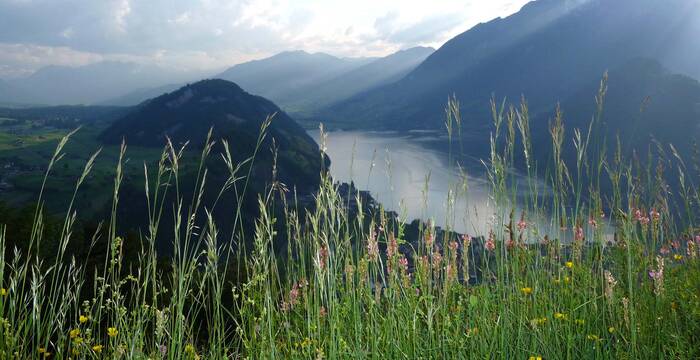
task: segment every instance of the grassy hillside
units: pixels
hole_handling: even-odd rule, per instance
[[[238,219],[249,215],[229,202],[215,205],[226,209],[234,226],[229,232],[196,201],[208,180],[201,171],[189,195],[182,195],[181,159],[171,146],[144,165],[154,177],[145,184],[141,204],[121,198],[125,170],[133,162],[120,150],[112,184],[98,185],[113,209],[79,249],[72,247],[74,224],[70,213],[91,211],[66,201],[66,221],[49,221],[42,210],[46,200],[62,195],[57,191],[43,191],[35,211],[24,212],[30,228],[16,233],[0,228],[0,316],[4,324],[0,352],[6,358],[238,358],[546,358],[698,358],[700,321],[700,254],[698,174],[691,159],[661,158],[645,165],[620,154],[593,152],[588,135],[576,139],[578,162],[570,163],[560,157],[563,144],[572,141],[558,121],[551,127],[551,166],[543,188],[534,170],[529,172],[524,197],[516,187],[513,158],[519,153],[526,157],[544,144],[529,137],[529,117],[526,106],[510,112],[496,113],[492,150],[485,160],[495,212],[488,215],[492,229],[486,234],[441,234],[431,222],[419,224],[417,240],[408,242],[408,228],[379,209],[351,216],[348,204],[362,202],[362,197],[347,198],[325,173],[315,195],[315,206],[305,211],[294,206],[294,195],[273,182],[259,196],[255,228],[249,243]],[[83,148],[70,148],[73,138],[60,142],[45,172],[48,181],[57,175],[70,154]],[[147,225],[139,233],[127,233],[118,222],[124,210],[135,212],[144,207]],[[570,175],[578,171],[596,173],[615,184],[609,192],[600,192],[594,177],[581,183]],[[96,168],[89,159],[83,175],[75,178],[77,194],[82,194]],[[463,201],[469,195],[465,175],[451,186],[454,201]],[[456,103],[449,103],[447,124],[458,126],[463,121]],[[174,254],[166,259],[154,247],[159,240],[171,242]],[[665,183],[681,176],[684,180],[679,192],[670,192]],[[200,162],[203,169],[220,154],[203,152]],[[27,252],[15,255],[8,245],[22,241]],[[97,255],[102,260],[87,263],[77,250]],[[231,174],[231,182],[245,181],[246,174]],[[38,255],[45,246],[54,246],[51,256]],[[281,202],[289,204],[282,213],[273,210]],[[169,233],[162,227],[166,218],[172,219]]]

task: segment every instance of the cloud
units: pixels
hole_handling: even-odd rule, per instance
[[[34,54],[34,61],[23,64],[2,59],[15,56],[3,53],[0,61],[3,69],[13,68],[12,72],[22,72],[46,64],[82,64],[88,59],[130,58],[148,62],[155,61],[181,67],[222,67],[257,57],[268,56],[281,51],[296,49],[327,52],[341,56],[371,56],[384,55],[402,48],[418,45],[436,46],[479,22],[513,13],[529,0],[439,0],[428,2],[421,0],[386,1],[364,0],[56,0],[0,0],[0,45],[14,49],[23,48]],[[50,48],[63,55],[59,58],[46,57],[39,59]]]

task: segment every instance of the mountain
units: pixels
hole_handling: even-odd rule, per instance
[[[281,53],[265,59],[252,61],[236,65],[215,77],[234,82],[251,92],[268,98],[282,105],[299,97],[299,91],[314,86],[367,63],[370,59],[342,59],[323,53],[308,53],[304,51],[291,51]]]
[[[309,53],[302,51],[284,52],[268,58],[236,65],[216,77],[236,82],[249,91],[271,99],[290,112],[309,114],[322,107],[375,87],[398,80],[415,67],[435,50],[423,47],[417,47],[395,53],[383,58],[339,58],[323,53]]]
[[[514,15],[478,25],[449,41],[401,80],[358,95],[321,111],[323,119],[342,127],[364,127],[394,129],[434,129],[443,127],[443,110],[448,96],[454,94],[462,105],[468,131],[485,130],[490,120],[488,102],[492,96],[516,100],[525,95],[533,112],[549,111],[555,103],[578,93],[583,87],[599,78],[606,70],[615,68],[635,58],[644,57],[656,60],[673,71],[698,70],[688,64],[700,63],[699,51],[700,43],[696,40],[700,2],[693,0],[540,0],[529,3]],[[679,60],[681,56],[673,54],[696,57]]]
[[[58,66],[53,65],[42,68],[29,76],[7,81],[19,94],[9,98],[0,91],[0,101],[53,105],[82,104],[95,104],[140,88],[148,88],[181,81],[183,82],[192,77],[196,78],[196,74],[184,73],[167,70],[158,66],[144,65],[126,62],[105,61],[78,67]]]
[[[615,148],[616,137],[620,137],[625,154],[635,150],[645,157],[648,146],[655,147],[653,140],[663,145],[673,144],[681,154],[689,155],[693,151],[691,142],[700,135],[700,82],[687,76],[673,73],[654,60],[639,58],[631,61],[609,72],[607,91],[605,98],[600,127],[594,130],[596,141],[601,142],[605,139],[610,150]],[[589,84],[561,104],[567,129],[579,128],[585,131],[588,127],[597,106],[593,97],[598,91],[600,83],[596,81]],[[535,139],[535,143],[550,142],[545,139],[550,135],[545,130],[553,113],[548,116],[540,116],[534,125],[539,139]],[[573,145],[569,144],[569,157],[574,155]]]
[[[302,97],[289,105],[293,109],[305,109],[310,112],[332,104],[376,87],[398,81],[417,66],[436,50],[428,47],[416,47],[399,51],[385,57],[379,58],[369,63],[349,71],[327,81],[305,89]]]
[[[277,148],[277,175],[285,184],[313,188],[317,186],[321,167],[321,159],[318,146],[308,134],[292,119],[272,102],[261,97],[249,94],[232,82],[217,79],[205,80],[185,86],[176,91],[149,100],[121,119],[116,121],[100,135],[100,140],[108,144],[116,144],[124,140],[130,145],[150,147],[164,147],[167,136],[176,146],[189,141],[191,147],[197,148],[202,146],[210,129],[213,128],[213,139],[219,143],[224,139],[228,140],[233,155],[240,161],[252,155],[255,148],[261,125],[268,115],[276,114],[268,130],[268,135],[255,160],[268,177],[257,176],[258,180],[269,179],[272,161],[271,146]]]
[[[100,102],[99,105],[112,106],[132,106],[137,105],[145,101],[176,90],[182,87],[185,84],[169,84],[167,85],[138,89],[127,93],[117,97]]]

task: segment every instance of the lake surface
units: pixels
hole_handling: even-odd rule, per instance
[[[489,195],[489,188],[484,176],[483,165],[479,166],[477,161],[472,161],[471,168],[466,170],[466,175],[450,165],[449,152],[436,144],[447,144],[447,139],[436,132],[417,132],[407,133],[352,131],[333,131],[327,133],[326,150],[331,159],[331,173],[336,181],[353,182],[358,189],[367,190],[388,210],[396,211],[404,221],[410,221],[417,218],[425,220],[431,219],[439,226],[471,234],[484,234],[488,232],[494,210]],[[310,135],[320,144],[319,131],[309,131]]]

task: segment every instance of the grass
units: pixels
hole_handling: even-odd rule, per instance
[[[696,229],[699,199],[692,168],[675,155],[645,166],[623,158],[622,153],[607,154],[604,141],[590,149],[598,123],[574,132],[575,156],[571,164],[563,154],[570,141],[560,115],[551,123],[552,152],[548,164],[536,163],[530,135],[527,106],[510,107],[494,102],[491,157],[485,161],[495,210],[489,234],[460,235],[439,230],[430,222],[422,224],[419,239],[407,239],[404,224],[384,212],[351,214],[328,173],[323,173],[314,209],[297,209],[284,185],[273,181],[266,192],[257,195],[260,211],[252,235],[243,230],[241,206],[232,206],[230,219],[216,219],[210,214],[225,203],[202,204],[202,192],[235,193],[241,202],[251,179],[226,151],[213,155],[211,140],[201,151],[199,164],[182,160],[183,150],[170,144],[148,165],[141,164],[149,225],[140,232],[138,257],[124,258],[125,237],[117,218],[117,209],[135,205],[118,202],[129,155],[125,144],[116,151],[112,185],[100,189],[110,197],[111,214],[93,234],[93,244],[105,239],[106,249],[90,249],[105,254],[92,273],[82,259],[70,258],[68,248],[78,210],[73,206],[102,152],[88,157],[64,203],[66,216],[58,238],[44,238],[44,206],[53,193],[42,189],[38,197],[27,254],[8,249],[2,226],[0,237],[0,315],[4,329],[0,334],[0,358],[82,358],[187,359],[210,358],[331,358],[506,358],[511,359],[630,358],[700,358],[700,238]],[[220,156],[230,175],[222,190],[207,188],[207,159]],[[47,185],[68,155],[71,133],[60,141],[40,182]],[[449,134],[462,134],[459,106],[453,99],[447,109],[446,127]],[[171,242],[174,250],[166,269],[155,249],[158,242]],[[184,198],[181,184],[184,171],[195,175],[193,198]],[[49,261],[36,256],[47,242],[58,243],[56,256]],[[173,218],[173,236],[164,239],[160,225],[165,216]],[[523,158],[526,183],[513,181],[518,158]],[[453,199],[467,198],[467,189],[456,177]],[[233,233],[219,233],[217,221],[233,222]],[[274,209],[280,202],[287,205],[284,219],[276,218]],[[288,240],[285,251],[273,251],[283,234]],[[669,191],[669,177],[679,181],[676,192]],[[611,191],[601,191],[600,182],[610,182]],[[598,99],[602,111],[604,85]]]

